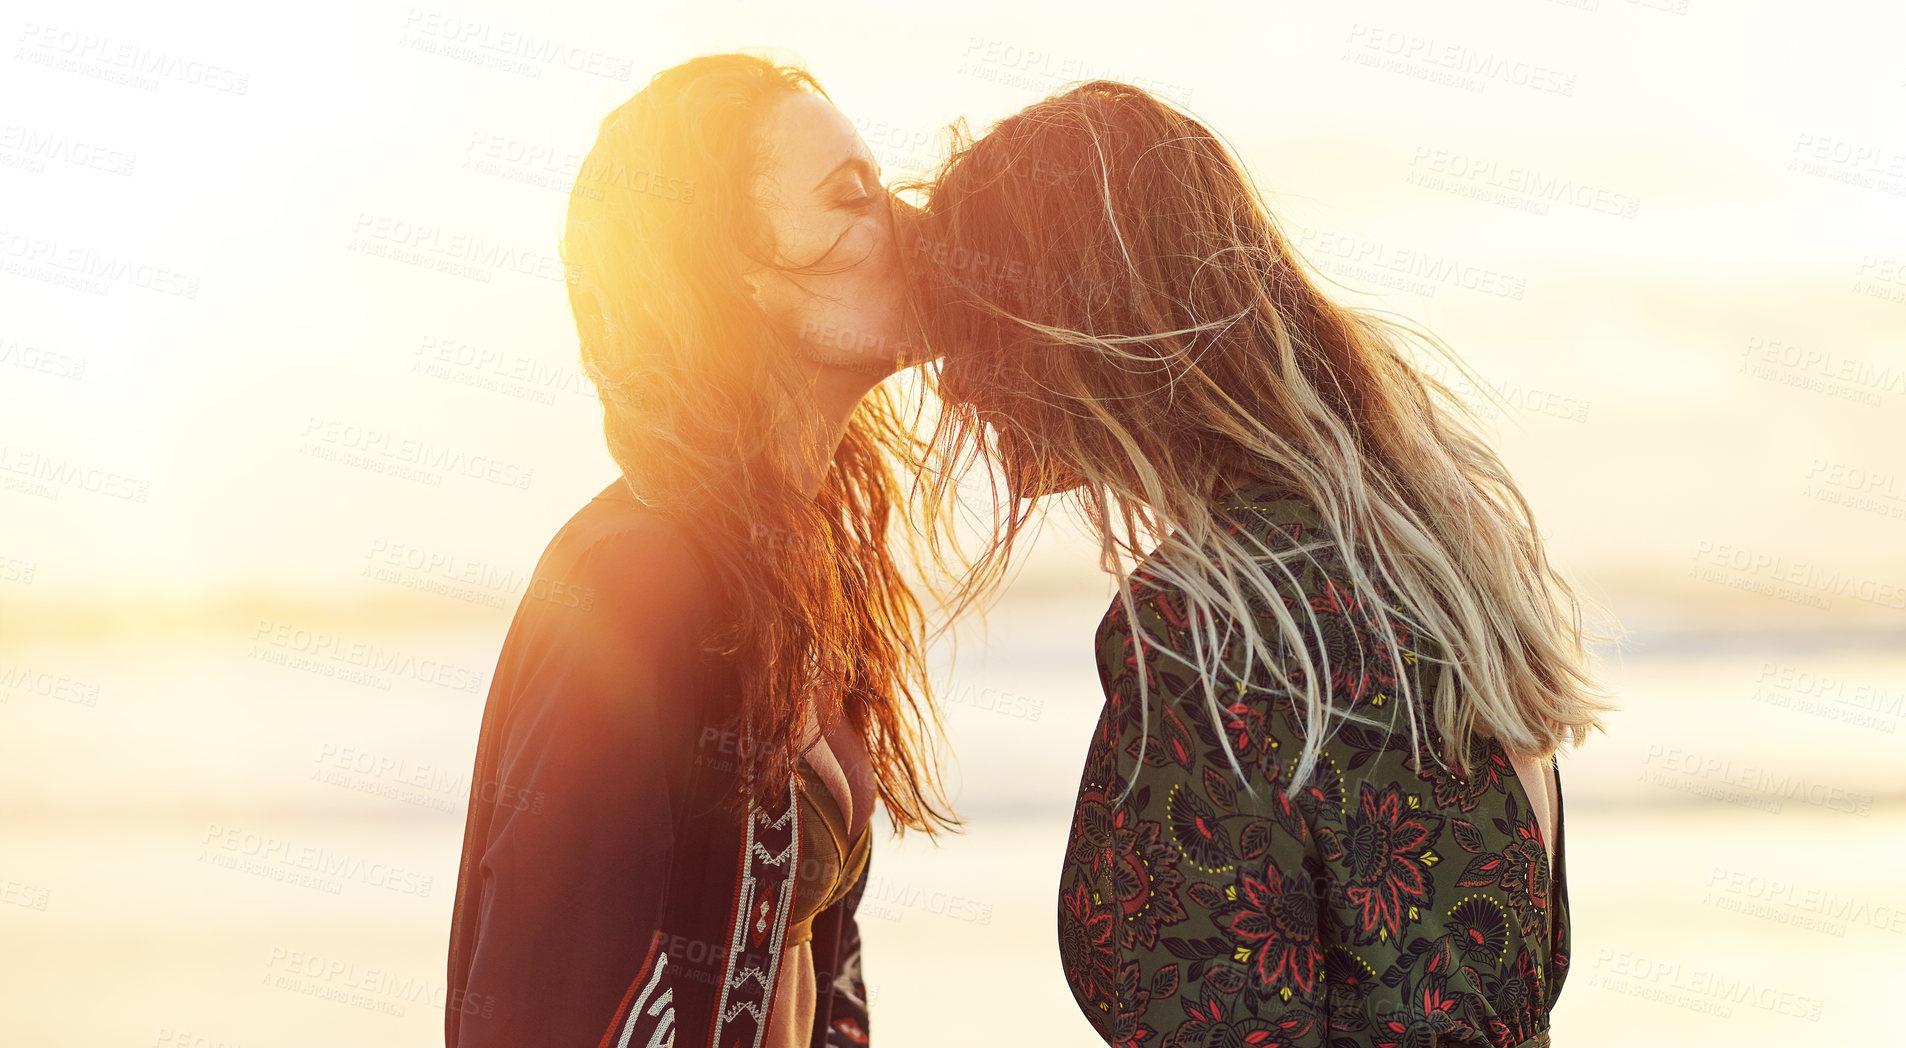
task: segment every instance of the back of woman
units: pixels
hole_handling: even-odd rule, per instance
[[[1548,564],[1528,508],[1495,453],[1464,422],[1458,401],[1404,356],[1405,329],[1329,301],[1300,266],[1237,163],[1205,127],[1134,87],[1099,80],[1032,106],[957,150],[936,183],[910,258],[925,294],[946,406],[936,438],[945,457],[994,466],[998,529],[973,578],[974,599],[996,583],[1040,496],[1067,495],[1093,526],[1120,589],[1094,639],[1106,704],[1088,749],[1061,881],[1058,919],[1065,976],[1082,1010],[1108,1044],[1546,1045],[1550,1010],[1567,974],[1569,933],[1557,750],[1581,742],[1609,708],[1589,675],[1578,597]],[[951,499],[958,476],[945,475],[937,492]]]

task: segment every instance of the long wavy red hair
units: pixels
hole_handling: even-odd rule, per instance
[[[698,538],[731,613],[717,642],[741,670],[741,708],[735,718],[752,758],[755,797],[784,797],[809,712],[824,726],[840,715],[866,740],[878,794],[896,828],[937,829],[956,824],[939,785],[932,747],[940,722],[928,685],[922,612],[890,547],[902,507],[893,460],[917,458],[917,438],[880,387],[856,408],[815,499],[790,484],[796,466],[773,436],[777,423],[795,409],[797,335],[778,326],[755,305],[741,276],[748,259],[764,264],[775,256],[769,227],[753,197],[764,117],[790,92],[825,92],[805,70],[740,53],[698,57],[662,72],[603,120],[570,196],[562,249],[584,368],[599,389],[608,447],[633,493]]]

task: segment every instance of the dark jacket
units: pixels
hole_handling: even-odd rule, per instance
[[[723,729],[738,700],[734,668],[703,649],[722,612],[700,550],[684,530],[633,498],[619,478],[571,518],[548,545],[509,629],[482,716],[450,935],[445,1026],[447,1048],[645,1048],[660,1045],[756,1048],[763,1041],[777,981],[798,853],[798,807],[791,784],[786,802],[740,816],[720,805],[741,771],[736,737]],[[815,919],[812,948],[818,991],[813,1045],[866,1044],[867,1022],[855,911],[866,873],[847,898]]]

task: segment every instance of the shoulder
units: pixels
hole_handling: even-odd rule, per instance
[[[722,623],[716,588],[704,550],[690,528],[620,490],[619,481],[576,511],[547,544],[525,589],[504,642],[492,688],[508,694],[511,709],[545,701],[567,706],[600,700],[620,706],[659,701],[662,694],[696,689],[702,668],[713,657],[708,650]]]
[[[717,627],[716,608],[705,556],[688,528],[620,491],[619,481],[576,511],[549,542],[523,595],[499,657],[491,698],[506,718],[511,732],[576,740],[574,746],[616,747],[661,727],[660,716],[682,731],[710,685],[708,642]]]
[[[1236,489],[1226,494],[1214,507],[1217,516],[1233,533],[1256,540],[1273,553],[1308,552],[1330,556],[1338,553],[1334,535],[1324,512],[1307,497],[1273,483],[1261,482]]]
[[[547,545],[536,566],[524,602],[540,602],[550,611],[593,612],[600,608],[654,619],[659,624],[704,623],[713,612],[713,580],[702,544],[684,524],[636,500],[619,477],[569,518]]]
[[[1251,558],[1255,585],[1244,586],[1259,611],[1270,612],[1265,597],[1274,592],[1285,606],[1331,596],[1330,580],[1342,577],[1343,558],[1322,512],[1308,499],[1266,483],[1233,490],[1214,506],[1214,517],[1227,536],[1238,540]],[[1189,627],[1190,579],[1195,573],[1215,577],[1217,566],[1208,552],[1162,546],[1145,557],[1128,576],[1133,606],[1141,625],[1182,633]],[[1100,624],[1101,640],[1111,628],[1129,632],[1133,620],[1122,595],[1117,595]]]
[[[1139,663],[1180,676],[1199,676],[1193,666],[1207,666],[1224,677],[1257,682],[1267,668],[1247,651],[1244,633],[1255,632],[1278,663],[1272,677],[1295,683],[1308,668],[1320,671],[1361,699],[1369,684],[1394,674],[1365,674],[1362,669],[1387,659],[1382,638],[1393,631],[1408,661],[1409,635],[1392,617],[1393,601],[1360,590],[1325,514],[1308,499],[1268,484],[1237,489],[1214,508],[1221,527],[1249,560],[1243,571],[1234,559],[1224,579],[1211,553],[1179,547],[1156,550],[1130,574],[1131,607],[1118,594],[1100,623],[1095,641],[1102,672],[1130,671]],[[1235,629],[1239,605],[1226,600],[1206,601],[1206,614],[1196,613],[1191,580],[1202,575],[1212,585],[1197,587],[1209,595],[1241,594],[1248,630]],[[1200,652],[1199,637],[1223,650]]]

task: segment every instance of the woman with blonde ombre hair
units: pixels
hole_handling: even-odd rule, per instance
[[[575,179],[561,245],[583,365],[599,391],[606,439],[620,473],[551,539],[508,632],[480,724],[450,937],[445,1031],[448,1048],[704,1045],[793,1048],[868,1044],[869,1020],[855,913],[870,872],[871,816],[877,800],[895,827],[934,832],[952,824],[932,763],[938,718],[926,688],[921,611],[889,546],[889,527],[902,504],[892,458],[912,455],[916,439],[877,384],[908,361],[912,322],[888,197],[867,145],[806,72],[744,53],[700,57],[664,71],[605,117]]]
[[[975,600],[998,582],[1040,496],[1066,495],[1092,525],[1119,590],[1095,637],[1105,705],[1087,754],[1059,891],[1059,928],[1065,976],[1081,1009],[1108,1044],[1272,1046],[1547,1045],[1550,1012],[1568,970],[1569,932],[1558,749],[1582,743],[1613,707],[1591,677],[1580,599],[1547,560],[1528,505],[1457,399],[1404,355],[1412,328],[1328,300],[1279,232],[1242,167],[1207,128],[1137,87],[1097,80],[1030,106],[954,149],[907,251],[921,289],[945,407],[935,441],[949,463],[993,466],[998,527],[964,595]],[[934,498],[952,499],[961,469],[928,478]]]

